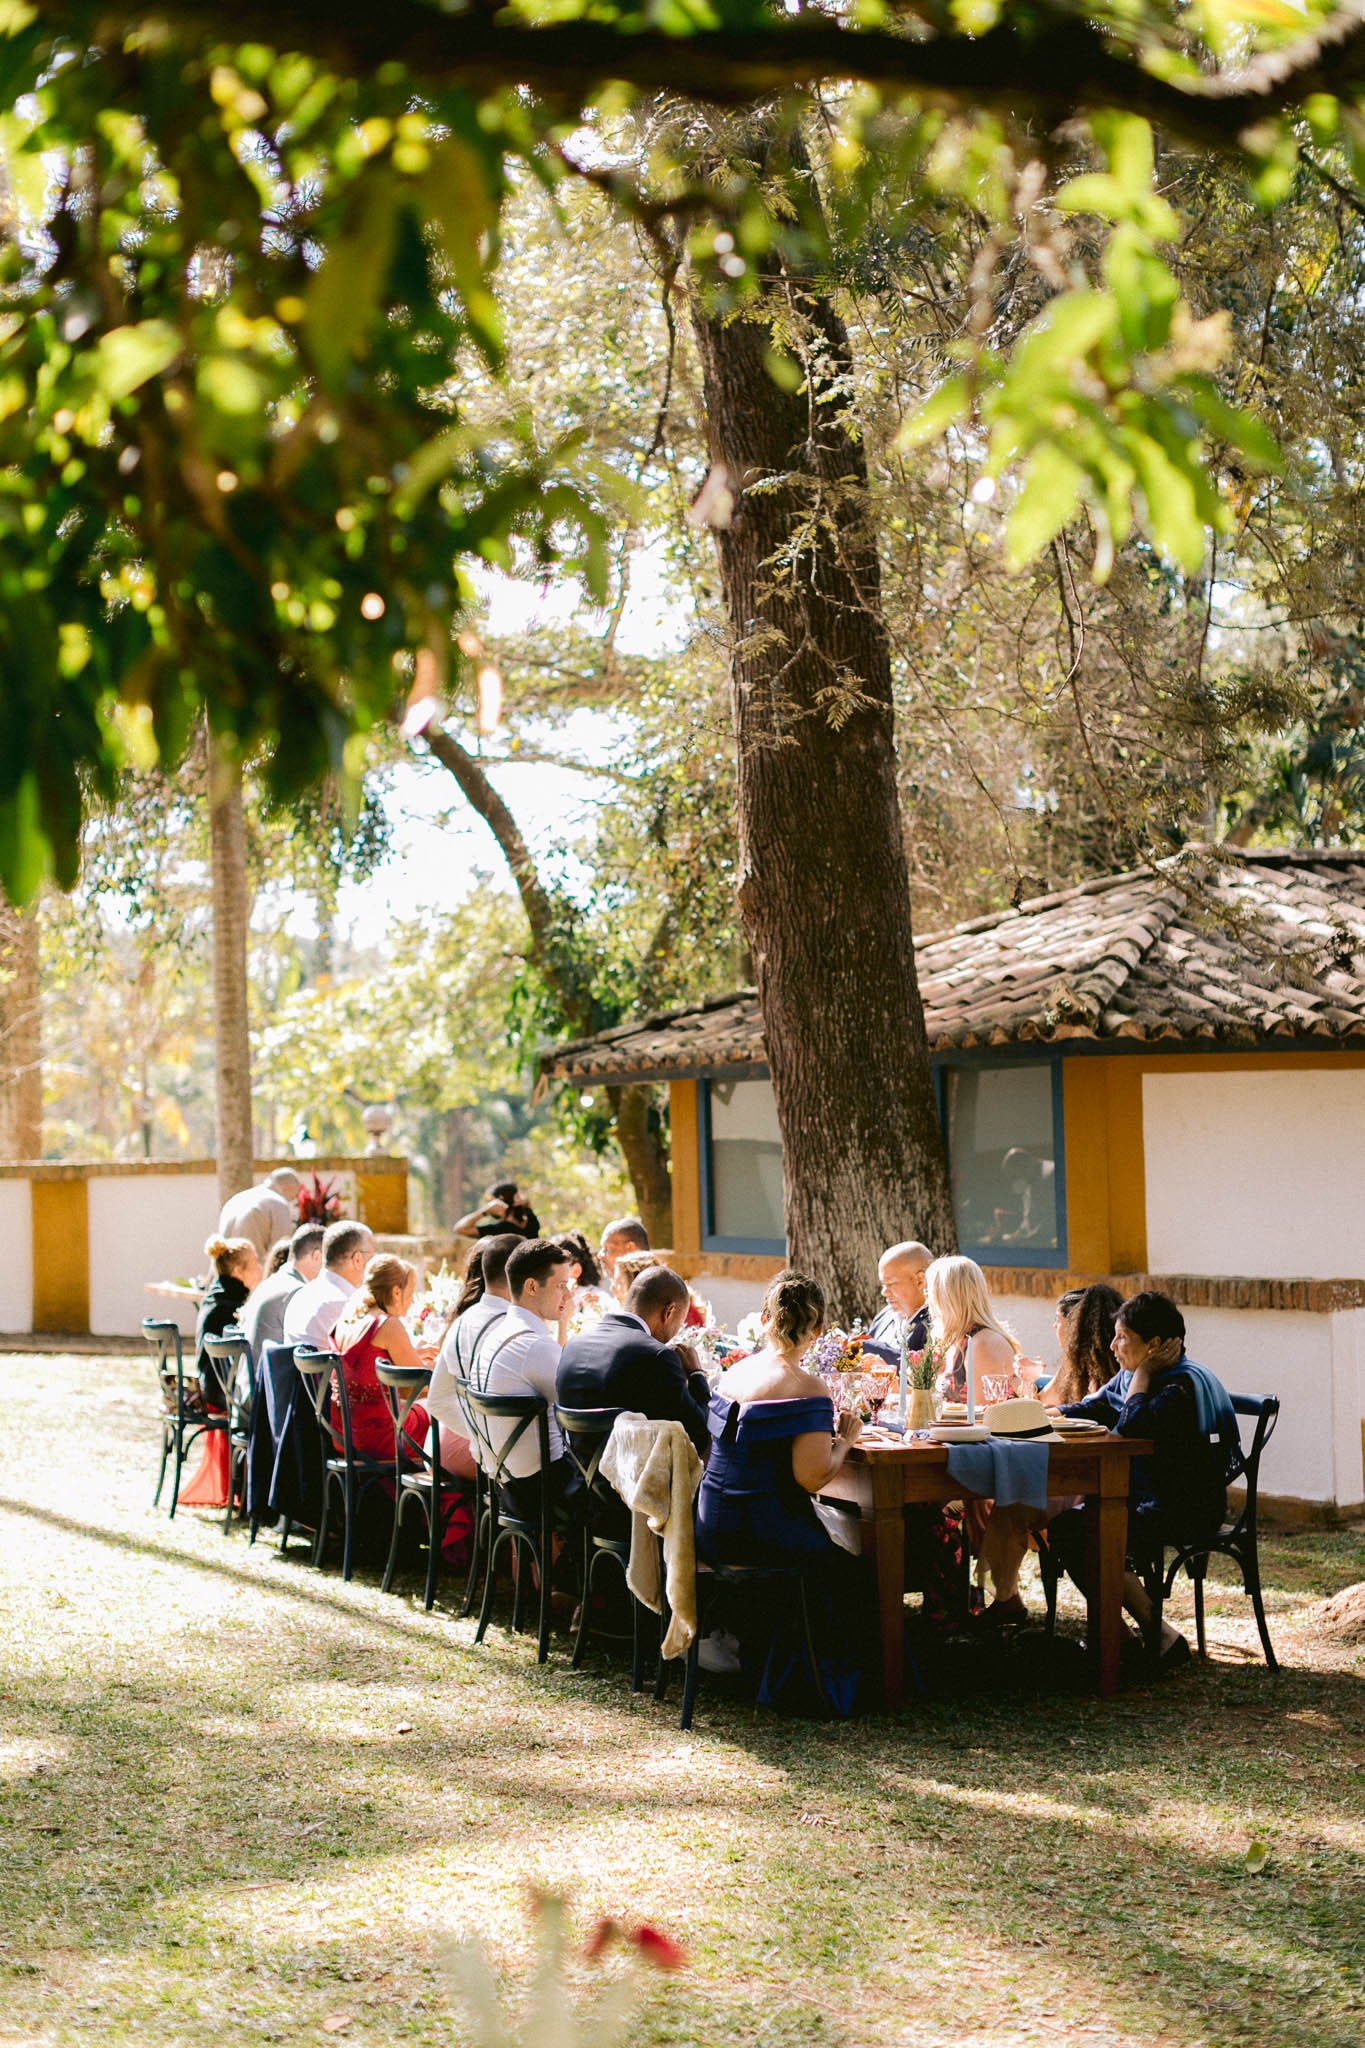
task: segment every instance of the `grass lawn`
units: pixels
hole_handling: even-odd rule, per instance
[[[565,1891],[580,1931],[602,1913],[654,1921],[687,1945],[688,1968],[650,1983],[633,2042],[877,2048],[889,2043],[1351,2044],[1365,2040],[1365,1654],[1313,1630],[1311,1604],[1365,1574],[1365,1535],[1302,1533],[1267,1544],[1270,1624],[1285,1670],[1267,1674],[1240,1590],[1211,1588],[1210,1664],[1102,1705],[1056,1684],[1038,1631],[956,1675],[950,1695],[890,1718],[833,1726],[784,1722],[702,1688],[694,1731],[679,1733],[676,1700],[631,1699],[626,1675],[599,1660],[575,1675],[559,1637],[546,1668],[499,1627],[476,1649],[471,1624],[421,1610],[415,1576],[385,1598],[368,1572],[350,1586],[200,1513],[153,1511],[155,1405],[143,1360],[0,1358],[0,2043],[463,2042],[470,2030],[447,2003],[432,1957],[442,1929],[482,1935],[516,1997],[531,1955],[530,1886]]]

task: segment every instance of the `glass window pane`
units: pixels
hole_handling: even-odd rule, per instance
[[[766,1080],[709,1082],[712,1219],[714,1235],[782,1244],[784,1240],[782,1150],[771,1083]]]
[[[1024,1064],[996,1067],[948,1067],[947,1072],[948,1148],[953,1196],[960,1239],[964,1246],[1059,1250],[1056,1195],[1052,1065]]]

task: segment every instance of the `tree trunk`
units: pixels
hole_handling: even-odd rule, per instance
[[[693,318],[702,367],[711,461],[724,468],[736,498],[732,518],[716,534],[728,631],[739,794],[739,900],[753,959],[784,1152],[786,1228],[790,1260],[825,1285],[833,1314],[865,1313],[875,1297],[877,1257],[892,1242],[916,1236],[939,1254],[956,1249],[956,1233],[913,951],[908,876],[896,785],[889,645],[881,615],[879,565],[863,450],[844,413],[852,366],[847,332],[831,301],[775,259],[766,262],[758,310],[728,321],[710,314],[694,292]],[[768,372],[774,332],[752,313],[765,307],[805,333],[804,388],[783,390]],[[799,138],[783,137],[783,149],[807,171]],[[773,136],[760,132],[757,147],[772,151]]]
[[[539,878],[532,855],[511,811],[494,787],[480,761],[451,734],[433,726],[426,735],[431,750],[453,776],[468,802],[493,834],[517,886],[531,932],[530,961],[554,992],[569,1032],[582,1037],[596,1028],[585,990],[575,986],[571,960],[562,934],[560,905]],[[628,1085],[607,1089],[615,1119],[617,1141],[633,1187],[639,1211],[653,1242],[668,1243],[672,1236],[671,1171],[659,1121],[651,1117],[652,1097],[648,1087]]]
[[[650,1086],[630,1084],[608,1087],[606,1091],[614,1112],[617,1141],[630,1174],[640,1216],[653,1246],[673,1246],[672,1185],[671,1176]]]
[[[11,1163],[41,1159],[42,1150],[41,998],[39,968],[39,928],[36,902],[24,911],[17,910],[0,894],[0,1161]]]
[[[210,739],[208,761],[212,896],[212,941],[215,1053],[215,1128],[220,1202],[252,1185],[254,1178],[250,1053],[247,982],[247,935],[249,915],[241,767],[238,761],[228,761]]]

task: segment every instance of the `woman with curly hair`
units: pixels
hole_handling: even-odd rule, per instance
[[[1113,1372],[1113,1337],[1122,1299],[1117,1290],[1103,1282],[1067,1291],[1057,1301],[1054,1324],[1061,1360],[1055,1368],[1031,1359],[1019,1360],[1020,1379],[1032,1383],[1032,1391],[1051,1408],[1085,1400],[1108,1382]]]

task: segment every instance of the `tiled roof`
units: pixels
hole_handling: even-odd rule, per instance
[[[1147,870],[1097,880],[915,941],[929,1041],[937,1049],[1090,1041],[1235,1047],[1264,1043],[1307,1049],[1365,1045],[1365,853],[1346,850],[1236,853],[1195,848]],[[764,1064],[765,1054],[756,992],[744,991],[630,1024],[548,1051],[541,1060],[545,1077],[595,1081],[638,1074],[678,1076]]]

